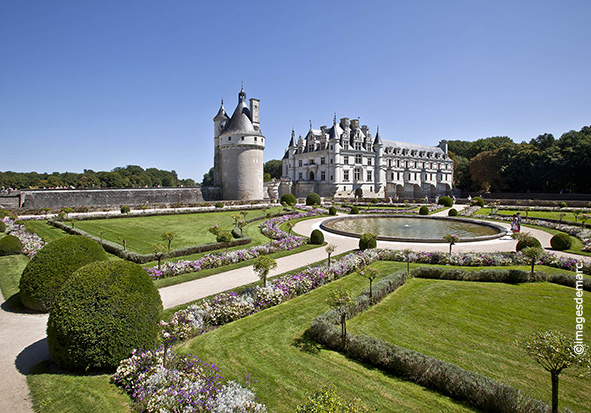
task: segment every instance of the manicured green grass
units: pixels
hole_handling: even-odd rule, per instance
[[[561,212],[559,211],[527,211],[527,218],[546,218],[559,220]],[[520,211],[522,217],[525,218],[526,216],[526,211],[524,210],[516,211],[518,210],[498,210],[497,213],[503,215],[507,215],[511,216]],[[562,218],[562,221],[572,221],[571,224],[575,224],[575,215],[571,212],[565,212],[566,215]],[[490,214],[491,210],[490,208],[482,208],[474,214],[481,215],[486,215]],[[581,215],[578,216],[579,222],[576,223],[581,226],[580,221]]]
[[[485,375],[520,389],[530,396],[549,403],[551,398],[549,373],[531,359],[514,341],[538,330],[559,329],[568,334],[574,334],[574,289],[547,283],[524,284],[518,285],[415,279],[411,279],[396,292],[372,309],[350,321],[349,328],[352,333],[373,336],[403,347],[407,347]],[[565,370],[561,376],[560,391],[561,406],[577,411],[588,411],[591,388],[591,378],[580,379],[571,371]],[[585,326],[584,337],[591,337],[591,327]],[[591,294],[585,292],[585,301],[591,301]],[[388,264],[381,269],[387,272]]]
[[[76,223],[76,227],[81,229],[95,236],[99,236],[99,231],[105,231],[102,238],[120,244],[119,238],[125,239],[129,250],[143,254],[153,253],[153,244],[162,244],[167,246],[167,241],[162,241],[162,234],[166,232],[175,232],[176,236],[172,243],[172,248],[176,249],[215,242],[215,237],[208,231],[210,227],[217,224],[223,229],[228,230],[233,229],[234,221],[232,215],[239,214],[240,211],[222,211],[207,213],[136,217],[82,221]],[[264,210],[249,210],[246,218],[249,219],[266,215]],[[271,208],[266,212],[277,213],[281,208]],[[258,226],[261,222],[256,222],[250,225]]]
[[[76,375],[53,371],[50,362],[44,362],[35,367],[31,374],[27,375],[27,380],[33,401],[34,412],[43,413],[84,412],[101,412],[128,413],[133,411],[130,398],[121,389],[110,383],[110,377],[106,375]]]
[[[325,300],[332,289],[339,285],[358,293],[366,287],[367,280],[357,275],[351,275],[332,284],[280,305],[222,327],[189,341],[178,348],[179,351],[193,353],[202,359],[217,364],[226,378],[235,379],[245,383],[247,374],[257,381],[254,385],[258,399],[274,412],[293,412],[296,405],[304,403],[308,393],[320,389],[321,385],[334,384],[341,395],[347,398],[360,397],[364,403],[378,411],[468,411],[471,410],[445,397],[408,382],[403,381],[374,369],[370,369],[337,353],[319,348],[304,335],[305,331],[314,317],[328,310]]]
[[[26,226],[32,230],[43,239],[48,242],[67,236],[68,234],[62,230],[55,227],[47,222],[47,220],[30,220],[26,222]]]
[[[6,256],[0,257],[0,290],[5,300],[18,293],[19,289],[19,283],[22,272],[30,260],[24,255],[13,255],[11,256]]]

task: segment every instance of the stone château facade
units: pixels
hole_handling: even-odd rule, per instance
[[[246,94],[242,88],[238,96],[238,104],[231,118],[226,113],[222,102],[221,107],[213,120],[214,124],[214,184],[221,188],[221,200],[260,200],[264,199],[263,184],[263,152],[265,145],[265,139],[260,129],[259,112],[260,101],[256,99],[249,99],[250,106],[246,102]]]
[[[323,126],[318,130],[311,127],[304,139],[300,136],[296,142],[294,130],[282,161],[283,166],[282,193],[290,192],[300,198],[314,191],[324,197],[349,197],[362,195],[363,197],[422,198],[426,196],[432,197],[451,194],[453,173],[453,162],[447,154],[447,141],[441,141],[439,146],[428,146],[381,139],[379,132],[373,138],[367,125],[359,126],[359,120],[344,118],[337,124],[335,115],[332,128]]]

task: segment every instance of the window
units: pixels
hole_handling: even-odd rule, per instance
[[[360,142],[355,142],[355,150],[360,150],[362,149],[361,144]]]
[[[245,137],[243,136],[242,135],[241,140],[245,140]]]
[[[320,161],[321,165],[324,165],[325,163],[326,158],[325,157],[321,157]]]
[[[231,137],[228,137],[228,141],[231,141]]]
[[[257,141],[257,137],[254,137],[254,141],[256,142]]]
[[[367,175],[367,181],[372,181],[372,171],[367,171],[366,177]]]
[[[344,156],[343,158],[343,162],[346,166],[349,162],[349,158],[348,156]]]
[[[396,167],[400,167],[400,160],[397,160],[396,163]]]
[[[343,173],[343,180],[345,181],[349,181],[349,172],[348,170],[344,170]]]
[[[321,180],[324,181],[326,180],[325,171],[321,171]]]
[[[298,162],[298,166],[301,167],[303,165],[303,161],[300,159]]]
[[[394,174],[394,172],[391,172],[391,180],[394,180],[395,179]]]
[[[333,163],[333,159],[331,157],[330,161],[331,165]]]
[[[392,167],[392,159],[388,159],[388,167]]]
[[[361,179],[361,170],[358,168],[357,167],[354,171],[354,180],[356,181],[360,181]]]
[[[371,166],[372,164],[372,158],[368,158],[367,161],[367,165]]]
[[[332,175],[330,177],[331,182],[332,181],[334,180],[334,179]]]
[[[348,150],[349,145],[348,142],[345,141],[343,144],[343,149]]]
[[[362,156],[360,154],[356,154],[358,155],[355,155],[355,163],[358,164],[362,164]]]
[[[302,180],[303,178],[303,176],[302,172],[299,172],[299,180]]]
[[[334,145],[330,145],[330,150],[334,150]]]
[[[309,159],[309,165],[314,165],[315,164],[315,160],[313,159]]]

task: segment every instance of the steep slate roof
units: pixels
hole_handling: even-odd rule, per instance
[[[409,143],[390,140],[383,140],[384,147],[391,147],[405,149],[416,150],[444,154],[443,150],[440,147]]]
[[[238,134],[251,135],[256,135],[260,136],[261,132],[256,130],[251,120],[251,116],[250,111],[245,101],[246,100],[241,100],[237,106],[227,126],[223,131],[222,135]]]
[[[225,109],[222,102],[221,106],[217,114],[214,118],[214,122],[215,120],[224,119],[229,119],[229,117],[225,111]]]

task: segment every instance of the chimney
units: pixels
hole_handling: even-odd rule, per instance
[[[251,119],[252,121],[254,126],[259,127],[260,127],[259,112],[259,110],[260,100],[252,98],[250,100],[249,98],[250,104]]]

